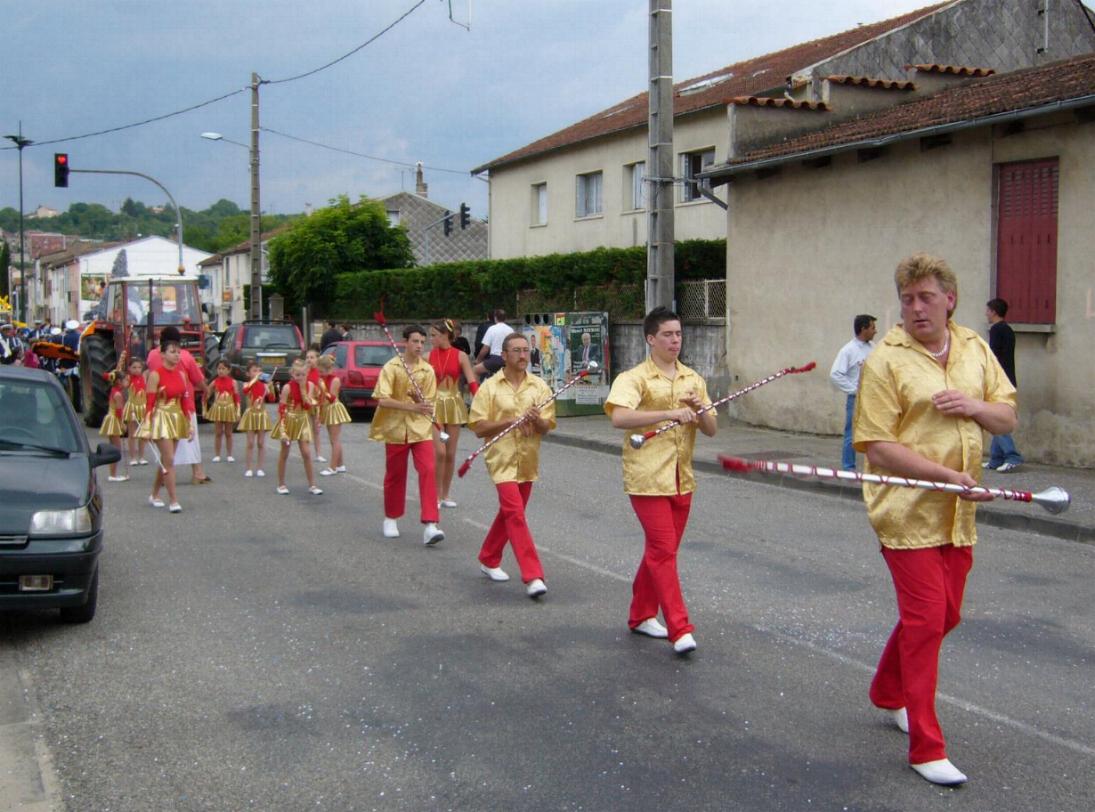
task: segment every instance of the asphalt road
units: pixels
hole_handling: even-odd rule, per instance
[[[528,516],[545,564],[549,594],[539,603],[525,597],[511,555],[503,564],[514,580],[494,585],[478,573],[475,555],[497,503],[481,460],[453,489],[460,508],[443,513],[444,543],[426,549],[413,514],[396,541],[380,537],[383,447],[365,440],[366,424],[347,429],[347,475],[322,481],[324,496],[308,496],[298,459],[291,460],[288,498],[274,495],[275,479],[243,480],[242,465],[208,465],[214,486],[180,488],[184,513],[173,516],[144,504],[151,465],[123,484],[108,483],[107,549],[103,555],[99,615],[89,627],[63,626],[48,614],[0,615],[0,640],[28,685],[68,810],[408,809],[765,810],[1075,810],[1095,807],[1095,588],[1095,547],[984,527],[967,594],[965,620],[944,647],[940,710],[952,759],[972,780],[957,791],[931,786],[906,767],[905,738],[866,701],[870,672],[895,618],[891,585],[861,506],[848,501],[703,474],[681,556],[681,574],[700,649],[683,661],[665,643],[630,634],[625,626],[631,577],[641,550],[639,527],[621,490],[618,458],[606,454],[547,444]]]

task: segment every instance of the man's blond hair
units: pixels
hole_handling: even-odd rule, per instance
[[[903,289],[931,276],[936,279],[941,289],[946,293],[954,293],[956,307],[958,299],[958,286],[956,276],[945,260],[925,253],[918,253],[903,259],[897,266],[894,277],[899,296]],[[947,314],[949,318],[953,313],[955,308],[950,308]]]

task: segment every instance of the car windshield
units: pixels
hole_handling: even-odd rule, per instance
[[[295,328],[291,325],[278,325],[256,325],[247,327],[244,333],[243,347],[254,350],[277,349],[291,349],[300,350],[300,345]]]
[[[64,398],[63,393],[53,386],[33,381],[8,379],[0,381],[0,452],[9,451],[16,448],[54,450],[72,453],[80,450],[74,422],[69,413],[71,408]]]
[[[382,366],[393,357],[392,349],[387,346],[363,345],[356,345],[354,354],[355,362],[355,366],[359,367],[368,366]]]

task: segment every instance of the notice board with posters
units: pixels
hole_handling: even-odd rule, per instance
[[[603,405],[609,393],[610,348],[608,312],[589,311],[528,314],[524,316],[521,331],[529,341],[531,355],[529,368],[531,372],[540,376],[554,392],[568,383],[593,361],[598,368],[562,394],[556,401],[557,416],[572,416],[594,414],[603,414]]]

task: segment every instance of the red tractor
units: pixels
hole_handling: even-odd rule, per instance
[[[204,370],[215,362],[216,337],[205,333],[197,280],[172,277],[135,279],[125,278],[111,281],[97,309],[96,317],[84,331],[80,342],[79,367],[84,420],[89,427],[98,427],[107,412],[111,384],[106,376],[116,367],[120,353],[126,352],[127,358],[145,358],[150,350],[158,346],[162,328],[169,325],[179,328],[182,349],[188,350]]]

